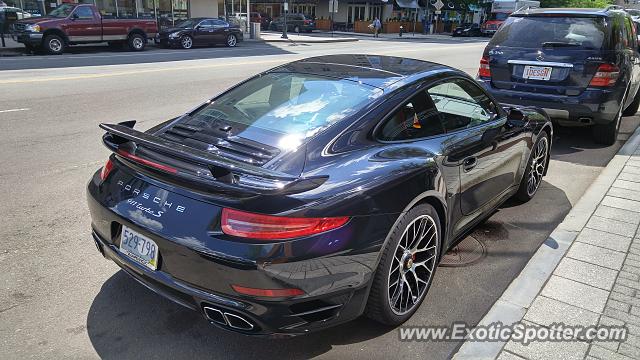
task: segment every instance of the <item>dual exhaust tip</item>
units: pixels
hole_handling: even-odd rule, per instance
[[[203,309],[208,320],[212,322],[223,326],[227,326],[233,329],[245,331],[252,331],[255,327],[252,322],[239,315],[231,313],[209,306],[205,306]]]

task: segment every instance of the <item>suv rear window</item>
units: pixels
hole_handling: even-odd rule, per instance
[[[596,17],[571,17],[513,16],[508,18],[491,40],[490,45],[527,48],[539,48],[545,46],[555,46],[578,47],[588,49],[601,49],[605,40],[606,26],[604,18]]]

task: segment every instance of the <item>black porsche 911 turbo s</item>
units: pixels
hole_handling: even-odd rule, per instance
[[[145,286],[188,308],[201,312],[211,323],[246,334],[265,335],[296,335],[352,320],[364,313],[380,323],[396,325],[408,319],[422,303],[442,255],[505,200],[514,196],[524,202],[534,196],[547,170],[553,128],[544,111],[531,108],[503,108],[467,74],[447,66],[413,59],[370,55],[336,55],[310,58],[282,65],[252,77],[187,113],[143,132],[134,129],[134,121],[100,125],[106,132],[102,141],[114,153],[87,184],[94,242],[100,252]]]

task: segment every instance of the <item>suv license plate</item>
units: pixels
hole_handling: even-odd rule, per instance
[[[540,80],[549,80],[552,72],[552,67],[534,66],[525,66],[524,69],[523,78],[527,79]]]
[[[127,256],[136,262],[152,270],[156,270],[157,266],[158,252],[158,248],[155,242],[123,225],[120,242],[120,251]]]

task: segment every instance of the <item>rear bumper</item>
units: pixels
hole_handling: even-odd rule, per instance
[[[89,183],[87,195],[92,221],[93,238],[100,252],[107,258],[112,260],[128,274],[147,287],[181,305],[199,312],[213,324],[223,328],[251,335],[299,335],[333,326],[352,320],[361,315],[364,310],[371,280],[376,267],[382,238],[375,242],[375,236],[385,236],[379,229],[390,225],[381,219],[368,217],[354,218],[342,228],[328,232],[324,239],[320,236],[287,242],[258,244],[223,241],[214,235],[203,236],[196,234],[188,236],[179,234],[197,227],[197,219],[187,218],[188,224],[165,223],[166,228],[171,228],[172,236],[162,235],[113,211],[120,204],[110,203],[112,190],[102,185],[96,173]],[[121,229],[123,225],[152,239],[160,250],[158,269],[153,271],[133,261],[119,250]],[[257,298],[238,294],[232,289],[231,284],[262,289],[294,288],[303,289],[304,295],[286,298]],[[215,313],[228,313],[228,319],[237,316],[252,324],[251,329],[236,328],[206,316],[205,308],[213,308]],[[172,198],[175,203],[184,201],[176,195]],[[356,244],[351,243],[356,239],[367,239]],[[334,249],[332,243],[339,246]]]
[[[198,312],[213,325],[224,329],[257,336],[296,336],[319,330],[353,320],[362,314],[368,294],[368,286],[363,286],[358,289],[347,290],[300,300],[293,299],[276,301],[261,301],[253,299],[239,299],[223,294],[212,293],[176,279],[161,271],[151,271],[129,259],[120,252],[115,245],[109,243],[94,232],[92,236],[96,245],[103,256],[113,261],[125,272],[139,283],[158,294],[182,306]],[[236,321],[238,316],[243,322]]]
[[[526,92],[501,89],[494,87],[489,79],[478,79],[479,83],[493,95],[499,102],[504,103],[539,107],[545,110],[554,121],[562,125],[575,126],[595,124],[605,124],[613,121],[620,107],[620,103],[624,90],[621,86],[607,89],[588,88],[579,95],[575,96],[544,94],[537,94]]]

